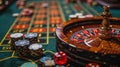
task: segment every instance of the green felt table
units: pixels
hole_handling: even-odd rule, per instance
[[[7,37],[9,34],[17,32],[27,33],[32,32],[36,32],[40,34],[42,34],[42,36],[38,37],[40,41],[41,44],[43,45],[44,53],[45,56],[49,56],[52,57],[52,56],[56,51],[56,40],[54,35],[55,33],[55,29],[58,24],[64,23],[64,22],[69,20],[69,16],[70,14],[74,14],[80,12],[78,13],[82,12],[85,16],[85,14],[100,15],[103,10],[102,6],[98,5],[94,6],[89,6],[88,4],[84,3],[78,3],[80,4],[73,3],[69,3],[67,4],[63,1],[65,0],[27,0],[27,4],[31,3],[32,2],[36,2],[39,6],[43,1],[48,2],[49,6],[48,5],[47,10],[43,10],[46,14],[46,17],[41,20],[47,22],[44,24],[40,24],[36,22],[36,24],[34,24],[35,22],[36,21],[42,17],[38,17],[36,20],[36,14],[37,16],[38,12],[42,11],[42,10],[42,8],[35,8],[34,13],[30,18],[30,20],[25,24],[29,26],[26,28],[17,27],[21,21],[17,21],[22,18],[24,18],[20,16],[16,18],[11,15],[14,13],[19,13],[23,10],[18,9],[16,6],[16,1],[10,5],[7,9],[2,12],[0,12],[0,67],[30,67],[29,65],[33,63],[33,67],[40,66],[39,60],[33,60],[25,58],[21,58],[17,56],[16,52],[11,50],[9,42],[10,42],[10,38]],[[110,9],[110,11],[114,17],[120,17],[120,9]],[[55,14],[54,13],[58,16],[53,17],[53,19],[60,18],[56,20],[57,22],[57,23],[52,21],[51,15]],[[40,28],[40,31],[35,31],[39,29],[37,28]],[[52,2],[56,4],[54,4],[50,3]],[[22,31],[23,29],[25,31]],[[19,31],[20,29],[21,31]],[[27,66],[24,66],[25,65]]]

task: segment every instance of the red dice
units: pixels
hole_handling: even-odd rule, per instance
[[[53,58],[54,58],[55,63],[59,65],[63,65],[67,63],[67,57],[66,53],[65,53],[61,51],[56,53],[55,53]]]

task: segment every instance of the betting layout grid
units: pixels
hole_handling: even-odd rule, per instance
[[[39,37],[38,38],[41,44],[45,44],[45,45],[49,43],[48,40],[49,42],[49,37],[54,38],[55,34],[55,32],[54,34],[56,26],[60,24],[61,22],[62,24],[62,19],[60,14],[60,10],[57,4],[58,3],[54,1],[52,2],[41,2],[37,3],[37,4],[34,10],[34,14],[31,16],[19,16],[15,21],[9,30],[6,35],[3,39],[1,43],[2,48],[0,49],[5,50],[10,50],[11,48],[9,44],[10,44],[10,34],[19,32],[25,34],[30,32],[37,33],[38,33]],[[47,7],[42,7],[42,4],[46,4],[44,3],[48,3],[49,6]]]
[[[8,31],[5,37],[2,39],[0,47],[1,52],[11,52],[10,50],[11,48],[9,44],[10,43],[10,39],[9,36],[11,33],[20,32],[25,33],[23,34],[30,32],[28,31],[35,32],[36,32],[36,29],[38,33],[40,33],[39,35],[41,39],[42,42],[40,43],[44,42],[42,43],[45,44],[45,42],[50,38],[46,37],[48,34],[47,34],[48,32],[50,37],[54,39],[53,35],[54,36],[55,27],[61,23],[62,21],[65,22],[65,21],[70,19],[69,18],[68,16],[71,14],[75,14],[77,12],[82,12],[88,14],[89,14],[88,12],[82,9],[81,5],[77,4],[67,4],[60,0],[59,2],[55,2],[55,1],[52,3],[49,2],[49,7],[47,8],[42,8],[40,4],[40,3],[44,3],[46,2],[42,2],[38,3],[37,1],[37,6],[39,6],[35,8],[34,13],[32,16],[28,17],[20,16],[16,19],[11,27]],[[52,18],[54,19],[55,17],[59,18],[57,19],[57,23],[56,24],[53,20],[52,22]],[[40,27],[40,30],[37,29],[37,27]],[[42,30],[43,30],[45,31],[41,33]],[[38,23],[37,21],[42,21]],[[37,20],[36,18],[37,16]],[[51,17],[51,21],[50,19]]]

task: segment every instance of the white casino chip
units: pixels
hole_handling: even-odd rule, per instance
[[[85,16],[78,16],[78,18],[85,18]]]
[[[77,13],[74,15],[79,16],[83,16],[83,13]]]
[[[27,40],[19,40],[15,42],[15,45],[18,46],[22,46],[29,45],[30,42]]]
[[[76,18],[78,16],[74,15],[69,15],[70,20],[72,18]]]
[[[37,37],[37,33],[29,33],[25,35],[25,38],[30,38]]]
[[[9,36],[12,38],[18,38],[23,36],[23,34],[21,33],[14,33]]]
[[[33,50],[37,50],[43,47],[41,46],[43,45],[39,44],[36,43],[31,45],[30,44],[29,49]]]
[[[11,16],[15,17],[19,16],[19,13],[15,13]]]

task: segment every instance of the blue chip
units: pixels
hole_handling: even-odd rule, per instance
[[[18,46],[24,46],[29,45],[30,42],[27,40],[19,40],[15,42],[15,45]]]
[[[46,60],[52,60],[52,58],[50,57],[43,57],[39,60],[44,63]]]
[[[25,34],[25,38],[32,38],[37,37],[37,33],[27,33],[29,34]]]

